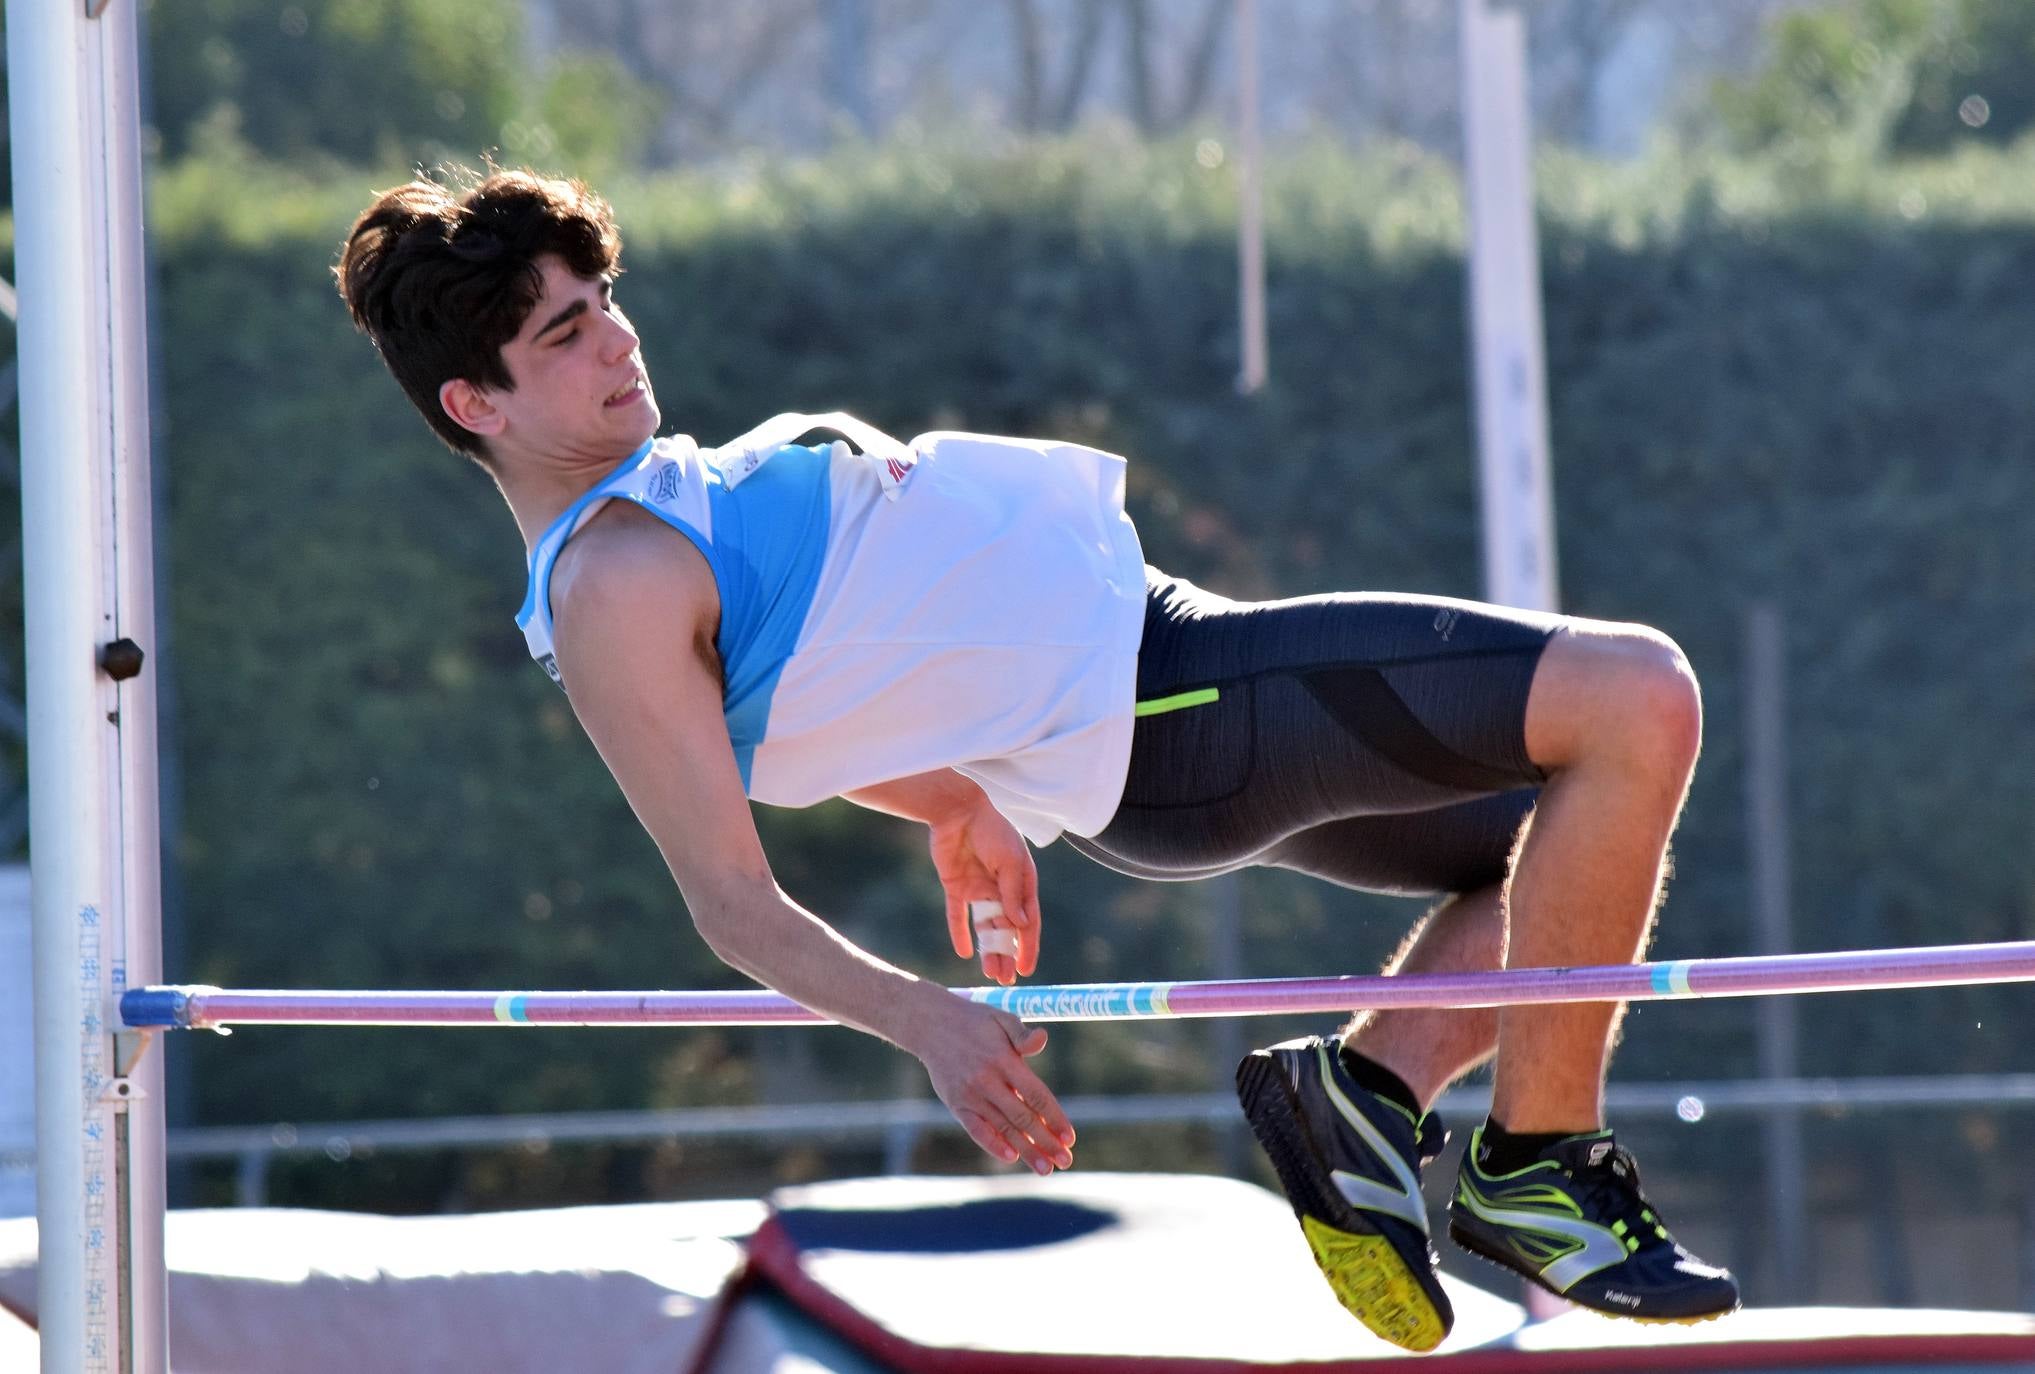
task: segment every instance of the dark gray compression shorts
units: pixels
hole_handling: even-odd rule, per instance
[[[1468,891],[1501,880],[1515,837],[1546,777],[1525,754],[1524,720],[1532,676],[1559,617],[1443,598],[1339,593],[1263,603],[1237,603],[1148,568],[1145,628],[1138,663],[1138,709],[1125,793],[1110,824],[1095,838],[1067,837],[1071,846],[1117,871],[1155,879],[1196,879],[1256,864],[1289,868],[1362,890],[1411,895]]]

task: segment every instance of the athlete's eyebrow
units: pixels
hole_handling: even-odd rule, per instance
[[[588,308],[583,298],[574,301],[552,316],[532,337],[533,342],[541,339],[544,335],[576,318]]]

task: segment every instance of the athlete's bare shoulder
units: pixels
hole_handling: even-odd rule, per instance
[[[613,624],[618,610],[648,630],[667,632],[688,627],[701,654],[719,672],[714,642],[719,620],[719,592],[706,559],[691,541],[630,501],[613,501],[572,538],[560,555],[552,574],[551,591],[554,620],[569,643],[575,617]]]

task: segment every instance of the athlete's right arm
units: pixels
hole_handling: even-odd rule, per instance
[[[568,582],[554,593],[556,660],[576,713],[671,869],[700,935],[725,963],[828,1017],[879,1036],[921,1059],[937,1093],[980,1147],[1006,1161],[1020,1160],[1041,1173],[1071,1164],[1072,1129],[1054,1097],[1024,1061],[1044,1046],[1046,1034],[1005,1013],[967,1001],[874,957],[789,899],[772,877],[749,810],[725,723],[713,645],[714,587],[705,562],[687,542],[662,531],[609,530],[596,546],[581,549]]]

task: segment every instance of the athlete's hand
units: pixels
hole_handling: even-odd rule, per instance
[[[996,948],[986,940],[980,954],[984,975],[1005,987],[1035,971],[1039,951],[1041,926],[1036,868],[1027,844],[1011,824],[985,800],[929,823],[931,856],[944,890],[947,920],[953,947],[959,958],[971,958],[975,932],[969,909],[970,902],[1000,902],[1001,914],[984,921],[989,930],[1008,931],[1015,948]]]
[[[925,1045],[912,1048],[926,1068],[936,1094],[979,1147],[1004,1162],[1021,1162],[1042,1176],[1071,1165],[1075,1132],[1055,1098],[1024,1060],[1042,1051],[1048,1038],[1043,1028],[1029,1027],[1014,1015],[955,997],[953,1013],[929,1034]]]

